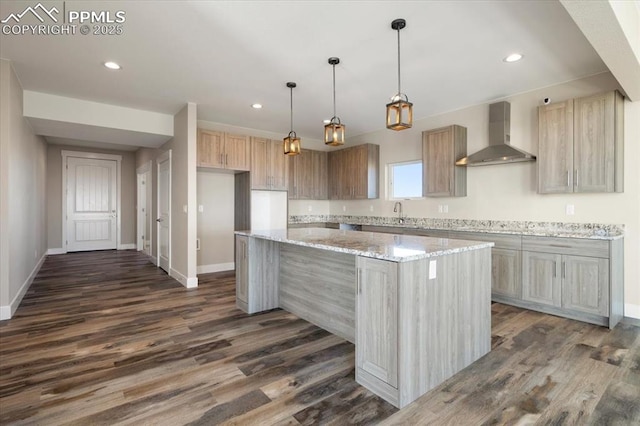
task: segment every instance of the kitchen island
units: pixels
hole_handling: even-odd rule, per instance
[[[490,351],[491,248],[494,243],[318,228],[301,229],[236,232],[236,301],[238,307],[249,314],[276,308],[284,309],[355,344],[356,350],[356,381],[399,408],[408,404]]]

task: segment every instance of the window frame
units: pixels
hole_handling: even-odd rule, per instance
[[[414,197],[394,197],[394,180],[393,176],[394,172],[394,167],[406,165],[421,164],[424,171],[424,165],[422,159],[415,159],[417,160],[399,161],[400,162],[387,163],[386,167],[387,171],[387,199],[392,200],[415,200],[424,199],[424,195],[423,181],[422,176],[420,180],[421,191],[421,195]]]

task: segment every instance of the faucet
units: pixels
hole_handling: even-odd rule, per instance
[[[402,224],[404,223],[404,219],[402,211],[402,203],[398,201],[398,202],[395,203],[393,212],[396,213],[397,211],[398,215],[399,223]]]

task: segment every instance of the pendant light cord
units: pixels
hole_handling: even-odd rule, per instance
[[[401,59],[400,52],[400,29],[399,27],[397,31],[398,49],[398,95],[402,94],[401,93],[401,80],[400,61],[400,57]]]
[[[290,90],[290,117],[291,129],[290,133],[293,132],[293,87],[291,87]]]
[[[333,66],[333,116],[335,119],[336,115],[336,97],[335,92],[335,63]]]

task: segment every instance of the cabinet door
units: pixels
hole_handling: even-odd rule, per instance
[[[357,257],[358,276],[356,306],[356,367],[374,376],[393,387],[397,388],[397,315],[398,311],[397,302],[397,263],[375,259]]]
[[[216,131],[200,130],[198,131],[197,148],[197,166],[202,167],[207,167],[224,168],[224,157],[223,153],[224,149],[224,133]]]
[[[312,183],[312,199],[321,200],[328,199],[328,166],[327,162],[328,156],[327,152],[319,151],[313,151],[312,155],[311,166],[313,172]]]
[[[342,193],[342,183],[343,179],[342,174],[342,167],[341,163],[342,157],[341,151],[333,151],[328,153],[328,193],[329,199],[341,199]]]
[[[452,143],[452,132],[451,127],[423,133],[423,192],[425,196],[453,196],[454,188],[454,165],[455,161]]]
[[[249,137],[240,135],[227,134],[225,136],[225,151],[224,156],[225,168],[233,170],[250,171],[250,144]]]
[[[243,236],[236,236],[235,256],[236,278],[236,300],[242,303],[238,303],[246,310],[247,309],[248,293],[248,285],[249,281],[248,272],[248,238]]]
[[[615,92],[609,92],[604,94],[576,99],[574,103],[574,192],[614,192],[615,128],[615,112],[614,108]]]
[[[270,189],[277,190],[288,191],[289,182],[288,184],[289,177],[289,162],[287,157],[283,151],[282,142],[275,140],[271,140],[269,154],[270,157],[269,182]],[[303,153],[297,156],[304,155],[304,150]]]
[[[369,199],[369,184],[368,173],[369,169],[368,158],[368,145],[361,145],[353,148],[349,160],[349,164],[348,166],[351,170],[351,174],[352,178],[350,180],[352,187],[352,199]]]
[[[608,298],[609,290],[609,259],[565,255],[563,258],[563,270],[564,280],[562,290],[562,305],[564,308],[573,309],[588,313],[605,316],[609,316],[609,302]]]
[[[251,137],[251,189],[262,190],[269,189],[268,184],[269,154],[268,150],[269,140],[262,138]]]
[[[522,254],[523,259],[522,300],[559,307],[561,306],[561,270],[562,256],[557,254],[533,252],[524,251]]]
[[[538,193],[564,193],[573,192],[573,150],[574,142],[573,125],[573,100],[538,107],[539,148],[537,157],[538,169]]]
[[[493,248],[492,251],[492,293],[498,295],[515,298],[521,298],[522,292],[521,254],[520,250],[500,249]]]

